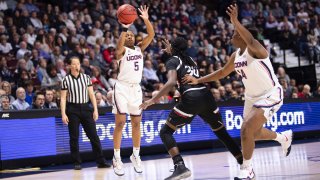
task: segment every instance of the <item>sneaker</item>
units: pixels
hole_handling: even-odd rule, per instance
[[[174,170],[173,174],[165,179],[166,180],[178,180],[190,177],[191,175],[191,171],[187,168],[185,166],[182,162],[181,163],[175,164]]]
[[[99,163],[97,164],[97,168],[110,168],[111,166],[111,164],[105,162],[103,163]]]
[[[132,154],[130,157],[130,159],[133,164],[135,172],[140,173],[142,173],[142,169],[140,156],[137,157]]]
[[[293,134],[292,130],[288,130],[280,133],[285,136],[286,140],[283,142],[281,142],[281,144],[283,151],[284,156],[288,156],[290,154],[291,150],[291,146]]]
[[[255,178],[255,174],[253,170],[252,166],[246,168],[241,165],[239,175],[233,179],[236,180],[254,180]]]
[[[113,167],[115,174],[119,176],[123,176],[125,173],[123,167],[123,163],[122,163],[121,159],[116,159],[118,158],[113,157]]]
[[[81,170],[82,168],[80,164],[74,164],[74,170]]]

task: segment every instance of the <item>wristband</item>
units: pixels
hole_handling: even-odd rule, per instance
[[[124,27],[122,27],[122,32],[127,32],[128,30],[128,28]]]

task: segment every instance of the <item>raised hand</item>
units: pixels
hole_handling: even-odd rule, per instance
[[[194,77],[188,74],[183,77],[181,82],[184,84],[186,84],[197,85],[198,83],[198,79],[197,79]]]
[[[144,6],[141,5],[139,9],[138,7],[139,12],[141,13],[140,17],[144,20],[147,20],[149,17],[148,13],[149,7],[148,8],[145,4]]]
[[[134,23],[126,24],[119,23],[123,26],[121,27],[128,28]]]
[[[233,25],[235,21],[239,19],[237,19],[238,17],[238,8],[236,4],[232,5],[231,5],[227,8],[226,13],[230,16],[230,20]]]
[[[167,52],[165,53],[171,54],[171,49],[172,51],[170,42],[166,39],[165,39],[161,41],[163,42],[162,43],[164,44],[165,48],[160,51],[162,51]]]

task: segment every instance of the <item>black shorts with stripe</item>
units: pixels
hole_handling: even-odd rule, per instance
[[[207,88],[202,90],[198,90],[186,92],[186,93],[182,95],[181,100],[173,109],[170,113],[169,116],[168,122],[177,128],[180,128],[186,124],[190,124],[196,115],[198,115],[207,123],[208,123],[214,126],[211,128],[218,128],[222,126],[221,117],[219,110],[212,94]]]

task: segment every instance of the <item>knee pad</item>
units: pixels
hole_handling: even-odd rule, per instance
[[[168,151],[172,148],[177,146],[176,143],[175,139],[173,138],[173,134],[175,131],[166,124],[161,128],[160,132],[160,136],[163,143]]]

